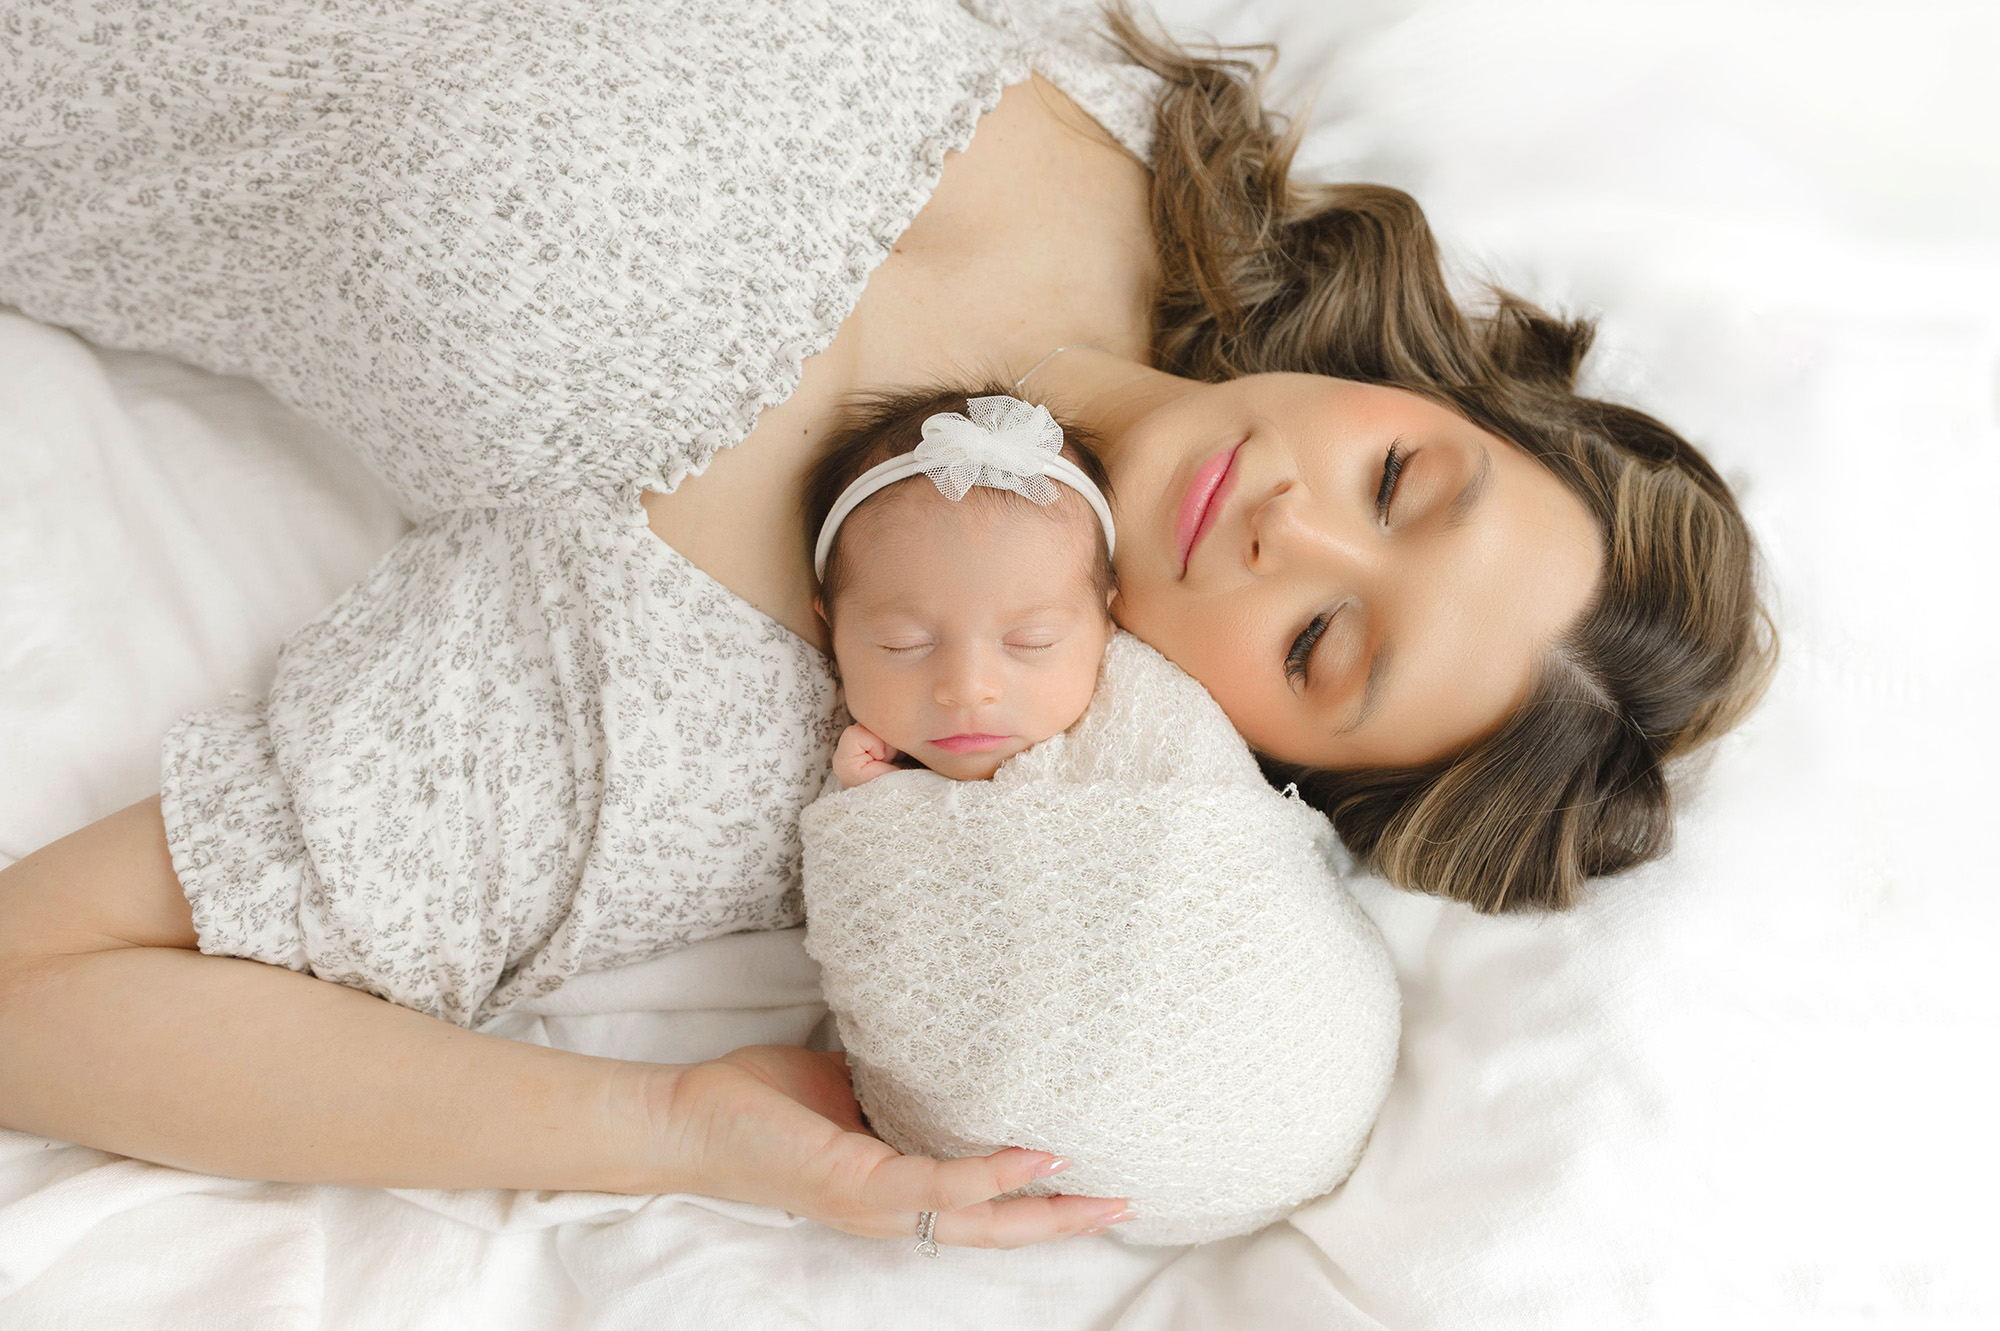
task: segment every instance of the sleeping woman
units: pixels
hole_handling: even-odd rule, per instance
[[[1297,183],[1252,66],[1183,52],[1122,12],[1048,10],[1027,0],[807,0],[728,6],[521,0],[502,31],[481,12],[421,0],[340,10],[289,0],[248,10],[163,0],[142,30],[89,0],[55,0],[0,58],[12,134],[0,148],[0,300],[107,345],[156,349],[260,381],[352,442],[399,494],[416,527],[359,585],[285,644],[270,694],[186,717],[165,739],[161,792],[0,872],[0,1124],[196,1170],[268,1179],[404,1186],[689,1191],[768,1204],[862,1235],[902,1236],[933,1211],[937,1243],[1011,1247],[1101,1227],[1122,1211],[1116,1198],[1000,1196],[1062,1164],[1033,1150],[942,1162],[903,1156],[864,1131],[840,1055],[764,1046],[681,1067],[597,1059],[479,1034],[479,1026],[580,973],[653,958],[712,935],[799,923],[798,816],[827,774],[840,710],[794,505],[805,473],[850,397],[933,381],[1019,380],[1101,440],[1117,524],[1115,619],[1205,685],[1267,769],[1327,811],[1353,852],[1397,883],[1492,911],[1566,906],[1587,882],[1658,854],[1672,829],[1667,764],[1726,729],[1756,698],[1770,653],[1748,532],[1726,487],[1694,448],[1649,416],[1573,392],[1590,331],[1500,293],[1477,312],[1453,303],[1420,211],[1394,189]]]

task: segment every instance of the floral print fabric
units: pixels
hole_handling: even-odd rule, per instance
[[[802,360],[824,347],[1002,87],[1040,69],[1144,157],[1155,85],[1087,36],[1095,11],[999,0],[806,0],[728,5],[633,0],[366,0],[218,6],[207,0],[30,0],[0,22],[0,300],[108,345],[169,352],[219,372],[247,374],[352,443],[395,490],[417,527],[362,583],[283,646],[271,694],[186,717],[165,742],[163,793],[169,840],[203,950],[287,965],[471,1026],[578,973],[646,959],[714,934],[798,923],[798,816],[824,778],[838,724],[838,687],[820,654],[699,572],[646,529],[638,489],[671,489],[796,389]]]

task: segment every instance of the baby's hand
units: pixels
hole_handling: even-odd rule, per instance
[[[863,726],[855,723],[846,729],[839,740],[833,762],[834,773],[843,787],[851,789],[886,773],[898,770],[893,760],[900,755],[898,750]]]

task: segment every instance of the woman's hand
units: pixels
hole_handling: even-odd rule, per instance
[[[866,1131],[854,1096],[844,1054],[770,1045],[741,1049],[710,1062],[667,1069],[650,1100],[655,1142],[688,1191],[772,1206],[856,1235],[914,1240],[918,1212],[937,1211],[937,1243],[1009,1249],[1071,1234],[1093,1233],[1129,1217],[1123,1200],[1070,1196],[990,1199],[1058,1171],[1068,1163],[1045,1153],[1011,1147],[988,1156],[940,1162],[901,1154]]]

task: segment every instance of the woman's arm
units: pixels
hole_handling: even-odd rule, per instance
[[[781,1048],[745,1050],[707,1064],[671,1066],[588,1057],[478,1034],[337,985],[260,963],[202,955],[168,853],[157,799],[145,801],[47,847],[0,874],[0,1124],[203,1172],[276,1180],[412,1187],[576,1188],[638,1193],[692,1191],[773,1205],[859,1234],[907,1234],[916,1210],[939,1209],[941,1242],[1010,1247],[1102,1225],[1120,1204],[1087,1198],[984,1200],[1028,1181],[1049,1157],[1024,1150],[944,1163],[903,1156],[863,1132],[838,1056]]]
[[[670,1181],[645,1167],[644,1134],[648,1066],[586,1057],[483,1036],[337,985],[261,963],[202,955],[168,855],[158,801],[149,799],[45,848],[0,874],[0,1123],[188,1169],[275,1180],[425,1187],[484,1186],[650,1190]]]

